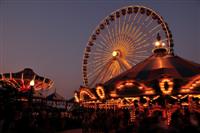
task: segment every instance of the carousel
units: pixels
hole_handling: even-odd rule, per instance
[[[151,9],[143,6],[139,6],[134,6],[124,7],[112,13],[108,16],[99,24],[90,37],[85,51],[83,63],[83,80],[84,84],[74,95],[75,101],[85,108],[103,109],[105,110],[110,109],[114,110],[121,109],[127,109],[130,111],[131,121],[136,121],[141,113],[146,114],[149,118],[156,111],[161,111],[162,117],[166,119],[166,125],[170,125],[171,118],[172,114],[178,110],[184,115],[185,111],[194,112],[200,112],[200,64],[184,59],[175,54],[173,50],[173,44],[172,35],[167,24],[160,15]]]
[[[40,76],[33,71],[33,70],[29,68],[25,68],[25,69],[19,72],[13,73],[6,73],[0,74],[0,84],[1,88],[0,91],[9,91],[9,93],[13,93],[15,95],[12,97],[14,100],[21,101],[26,101],[41,102],[45,99],[45,97],[42,93],[43,90],[47,90],[51,88],[53,84],[53,81],[47,78]]]
[[[6,73],[0,74],[0,79],[1,85],[7,85],[11,86],[11,87],[16,89],[20,92],[24,92],[28,91],[33,87],[35,91],[37,91],[47,89],[52,87],[53,83],[53,81],[47,78],[37,75],[33,70],[29,68],[25,68],[25,69],[19,72],[13,73]]]

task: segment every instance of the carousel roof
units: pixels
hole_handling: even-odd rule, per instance
[[[26,91],[30,89],[30,83],[33,79],[34,81],[34,89],[37,90],[46,89],[50,88],[53,84],[53,81],[47,78],[40,76],[33,71],[33,70],[29,68],[25,68],[25,69],[19,72],[13,73],[6,73],[0,74],[0,81],[5,84],[5,83],[8,84],[17,89],[20,91]]]
[[[164,54],[160,55],[154,54],[148,58],[130,69],[121,74],[106,82],[104,85],[110,85],[122,80],[128,80],[132,79],[140,82],[145,81],[143,82],[149,81],[153,81],[151,80],[157,79],[163,76],[169,76],[175,78],[184,79],[182,78],[188,79],[197,75],[200,74],[200,64],[195,63],[187,60],[175,55],[169,54]]]

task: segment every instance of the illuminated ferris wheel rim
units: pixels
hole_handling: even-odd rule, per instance
[[[108,16],[105,17],[96,27],[92,33],[88,41],[87,46],[85,49],[85,51],[83,57],[83,70],[82,68],[83,74],[83,81],[85,86],[88,86],[87,67],[88,64],[87,63],[90,53],[95,41],[97,38],[101,33],[108,25],[122,16],[124,16],[127,14],[131,15],[129,14],[136,13],[134,14],[140,13],[146,15],[148,16],[146,17],[152,17],[152,20],[156,20],[159,25],[161,25],[162,28],[165,33],[167,40],[167,45],[169,54],[173,54],[173,44],[172,35],[167,24],[159,14],[150,8],[143,6],[137,5],[134,5],[130,6],[126,6],[114,11]],[[117,57],[122,54],[121,53],[120,50],[116,49],[114,49],[112,53],[113,57]]]
[[[150,12],[149,17],[152,13],[153,16],[155,13],[156,18],[157,16],[159,20],[157,21],[161,21],[162,25],[163,23],[164,29],[162,29],[166,32],[167,36],[170,40],[168,42],[168,46],[172,49],[168,52],[172,53],[171,52],[173,53],[173,48],[174,44],[173,43],[171,31],[170,31],[168,26],[166,22],[164,21],[163,17],[158,14],[157,12],[150,8],[145,6],[137,5],[133,5],[131,6],[125,6],[112,12],[111,15],[105,17],[101,20],[99,25],[96,26],[94,30],[93,30],[91,35],[88,41],[89,42],[88,44],[90,47],[89,43],[91,43],[96,39],[92,38],[95,37],[92,35],[98,36],[97,31],[99,30],[103,30],[100,28],[104,25],[106,25],[106,22],[104,22],[108,20],[111,21],[115,21],[113,20],[109,20],[111,16],[115,17],[116,13],[122,11],[122,10],[131,8],[133,9],[131,13],[130,14],[134,12],[133,10],[134,10],[133,8],[138,8],[137,10],[139,11],[137,12],[142,11],[138,9],[140,9],[149,10]],[[86,51],[88,49],[85,49],[85,53]],[[84,59],[84,56],[83,57]]]

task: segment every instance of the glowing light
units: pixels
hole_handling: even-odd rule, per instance
[[[112,56],[115,57],[119,56],[120,54],[121,53],[117,50],[115,50],[112,52]]]
[[[193,82],[192,87],[196,87],[196,83],[194,83]]]
[[[115,91],[112,91],[110,94],[111,97],[117,97],[118,96]]]
[[[183,89],[179,92],[183,93],[187,93],[190,92],[190,89]]]
[[[130,114],[130,121],[133,122],[135,121],[136,117],[135,111],[131,111]]]
[[[33,80],[30,81],[30,86],[34,86],[35,85],[35,81]]]
[[[156,96],[152,99],[154,100],[158,99],[160,96]]]
[[[200,95],[193,95],[194,98],[200,98]]]
[[[162,43],[162,45],[164,48],[166,44],[164,43]]]
[[[89,91],[91,90],[86,89],[82,89],[80,92],[80,101],[84,101],[85,100],[84,97],[86,95],[90,97],[90,98],[94,100],[95,99],[97,98]]]
[[[144,88],[141,86],[139,86],[139,89],[142,90]]]
[[[117,85],[117,89],[121,89],[125,87],[124,86],[123,84],[119,84],[121,85]]]
[[[125,85],[129,87],[133,86],[134,84],[131,82],[126,82]]]
[[[162,79],[159,84],[160,88],[162,92],[162,93],[166,95],[171,94],[171,93],[173,89],[173,83],[170,79],[164,78],[166,79]],[[168,88],[165,88],[165,84],[168,84]]]
[[[155,44],[156,47],[160,46],[160,42],[158,41],[156,41]]]
[[[200,79],[199,75],[198,77],[194,78],[192,82],[191,80],[189,83],[182,87],[182,89],[188,89],[192,90],[200,85],[200,81],[199,77]]]
[[[96,88],[96,92],[98,96],[102,99],[106,98],[105,97],[105,95],[104,90],[102,86],[97,86]]]
[[[75,102],[79,103],[79,101],[78,94],[76,93],[74,94]]]
[[[145,94],[150,95],[150,94],[154,94],[154,91],[152,90],[149,90],[145,91]]]

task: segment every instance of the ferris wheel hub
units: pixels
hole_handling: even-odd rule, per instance
[[[112,56],[115,57],[119,57],[121,54],[119,50],[115,50],[112,52]]]

